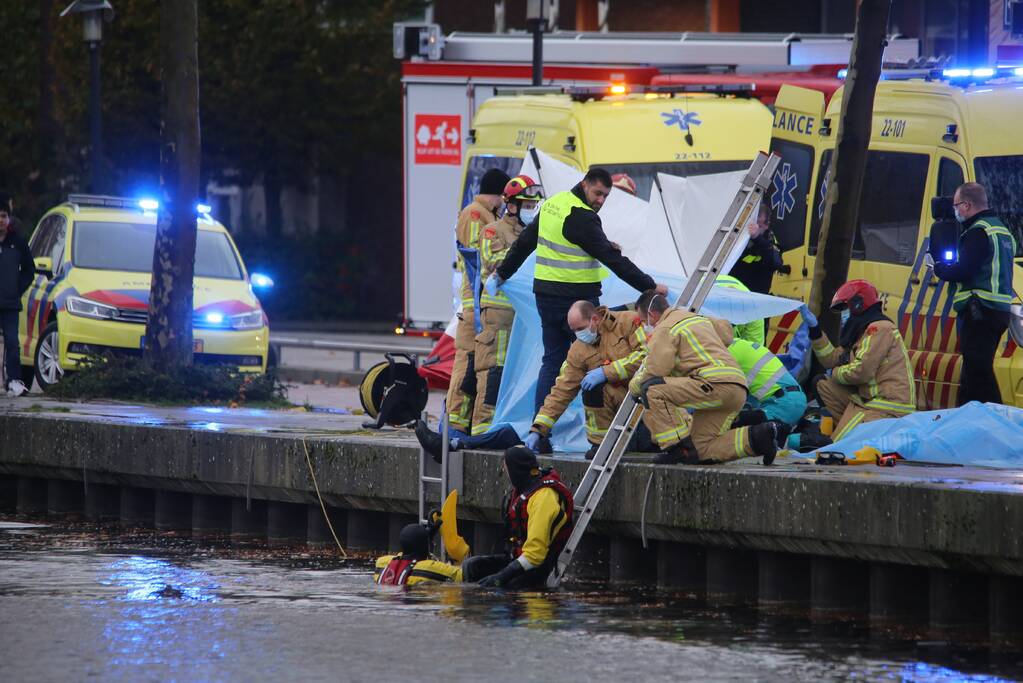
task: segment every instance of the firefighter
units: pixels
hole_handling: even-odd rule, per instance
[[[747,397],[747,378],[726,347],[732,340],[731,324],[669,306],[664,296],[653,290],[642,293],[636,305],[637,310],[654,329],[649,339],[646,363],[630,382],[629,390],[647,409],[642,418],[661,451],[654,461],[659,464],[694,464],[698,462],[724,462],[745,456],[760,455],[765,465],[773,462],[778,446],[779,433],[777,423],[770,421],[750,427],[728,428],[742,409]]]
[[[505,450],[502,466],[512,486],[502,506],[510,552],[494,555],[482,555],[466,559],[462,566],[464,582],[478,581],[481,586],[501,588],[542,588],[572,530],[573,524],[573,495],[554,468],[541,469],[535,455],[529,448],[519,445]]]
[[[916,401],[913,369],[902,337],[896,325],[884,315],[878,292],[872,284],[864,280],[852,280],[840,286],[831,303],[832,310],[840,311],[843,319],[838,346],[834,346],[805,303],[800,310],[807,325],[815,354],[822,366],[832,369],[830,375],[817,378],[814,385],[822,404],[837,421],[832,438],[837,443],[859,424],[885,418],[899,417],[914,412]]]
[[[953,207],[956,218],[963,226],[954,260],[934,262],[934,272],[940,279],[957,283],[953,300],[962,359],[957,405],[961,406],[973,400],[1000,404],[1002,397],[993,369],[993,361],[1001,339],[1007,329],[1013,297],[1013,261],[1017,247],[1013,235],[989,206],[986,189],[978,183],[964,183],[955,191]]]
[[[483,330],[476,337],[474,360],[476,375],[476,398],[473,410],[471,434],[477,437],[490,429],[498,396],[514,315],[512,304],[505,294],[499,290],[492,294],[485,290],[481,294],[480,306]],[[524,228],[535,219],[543,193],[542,188],[528,176],[520,175],[510,180],[504,189],[502,196],[506,209],[503,217],[485,227],[480,240],[481,281],[485,281],[494,272]]]
[[[601,290],[601,281],[607,274],[604,265],[625,282],[640,291],[653,288],[667,294],[666,286],[657,284],[626,257],[606,238],[598,214],[612,188],[612,178],[604,168],[591,168],[572,190],[559,193],[545,200],[538,219],[525,229],[487,283],[491,289],[498,288],[517,271],[529,254],[536,251],[533,287],[541,326],[544,351],[534,399],[534,409],[539,411],[556,380],[575,336],[565,325],[566,314],[574,302],[582,299],[597,305]]]
[[[383,556],[376,560],[374,582],[380,585],[409,587],[432,582],[459,582],[463,579],[461,567],[433,559],[430,554],[430,545],[436,526],[413,523],[402,528],[399,535],[400,553]]]
[[[587,459],[592,459],[627,392],[627,385],[646,355],[646,335],[637,316],[630,311],[614,312],[585,300],[574,303],[567,314],[567,323],[577,337],[568,351],[567,358],[555,383],[535,417],[529,434],[525,440],[526,446],[537,452],[557,422],[581,389],[587,439],[591,445],[586,454]],[[633,450],[645,450],[650,438],[641,434],[634,437]]]
[[[742,339],[765,346],[765,321],[762,319],[757,319],[746,323],[733,326],[733,334],[735,338]],[[718,275],[715,282],[715,285],[743,292],[750,292],[751,290],[742,282],[738,279],[730,275]]]
[[[760,203],[756,221],[749,224],[748,230],[750,235],[749,241],[741,256],[732,268],[729,274],[743,283],[751,291],[763,294],[769,294],[775,272],[790,273],[792,268],[784,264],[777,240],[769,225],[771,208],[768,200]]]
[[[463,256],[459,253],[459,265],[462,271],[461,306],[455,339],[455,354],[446,402],[449,422],[452,428],[468,434],[471,428],[473,402],[476,392],[476,374],[474,368],[475,332],[474,291]],[[491,168],[481,178],[480,193],[459,214],[456,226],[456,240],[460,246],[478,250],[480,236],[484,227],[495,221],[495,214],[502,204],[501,196],[510,178],[502,170]]]

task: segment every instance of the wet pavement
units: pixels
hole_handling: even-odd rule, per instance
[[[1023,676],[1023,657],[912,639],[886,639],[855,625],[819,627],[803,619],[761,615],[754,611],[715,609],[690,596],[651,591],[612,591],[601,585],[550,594],[487,592],[472,586],[440,586],[404,593],[373,586],[369,558],[342,560],[329,553],[196,543],[170,535],[75,524],[26,528],[0,516],[0,668],[8,681],[131,680],[475,681],[720,680],[1003,680]]]

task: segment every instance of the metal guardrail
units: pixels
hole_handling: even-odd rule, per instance
[[[270,339],[270,346],[274,349],[279,366],[282,362],[283,347],[301,348],[349,352],[354,354],[353,370],[361,371],[361,357],[363,353],[384,354],[388,353],[399,354],[414,354],[418,356],[427,356],[432,347],[407,344],[392,344],[373,342],[341,341],[303,338],[271,334]]]

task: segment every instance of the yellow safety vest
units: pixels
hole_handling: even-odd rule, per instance
[[[779,381],[787,374],[787,370],[782,362],[764,346],[741,339],[737,339],[727,348],[745,374],[747,384],[750,394],[758,400],[762,400],[777,390]]]
[[[534,277],[540,280],[570,283],[598,283],[606,276],[607,272],[598,261],[577,245],[563,237],[563,228],[565,220],[573,209],[580,208],[589,211],[593,210],[569,190],[554,195],[543,203],[540,213]]]

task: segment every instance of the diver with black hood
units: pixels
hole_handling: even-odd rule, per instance
[[[481,586],[513,589],[542,588],[573,528],[573,495],[554,468],[540,468],[536,455],[529,448],[519,445],[507,449],[504,454],[503,468],[513,486],[502,505],[508,541],[508,552],[501,554],[470,557],[462,564],[463,582],[477,581]]]

